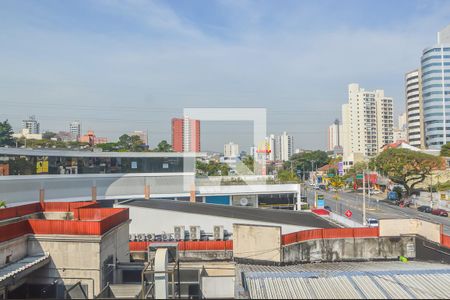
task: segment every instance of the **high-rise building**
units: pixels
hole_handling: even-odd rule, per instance
[[[440,149],[442,145],[450,141],[450,25],[438,33],[437,44],[431,47],[424,49],[421,59],[421,72],[422,86],[423,108],[424,132],[426,146],[431,149]]]
[[[285,132],[283,132],[283,134],[279,136],[276,136],[275,141],[275,160],[282,161],[286,161],[290,159],[294,152],[294,140],[293,136],[289,135]]]
[[[342,125],[338,119],[337,118],[333,124],[329,126],[328,131],[328,142],[327,146],[328,151],[334,151],[334,149],[338,147],[342,147]]]
[[[422,88],[421,71],[417,69],[410,72],[406,73],[405,78],[406,111],[407,131],[407,140],[410,145],[416,147],[421,148],[425,148],[424,128],[423,115],[423,107]]]
[[[240,153],[239,152],[239,145],[232,142],[231,142],[224,145],[224,157],[239,157]]]
[[[179,118],[172,118],[172,147],[175,152],[201,152],[200,129],[200,121],[198,120],[190,119],[187,115],[183,119]]]
[[[366,91],[357,84],[350,84],[348,87],[348,102],[342,106],[342,138],[344,168],[348,169],[356,162],[365,158],[372,157],[377,154],[382,146],[393,142],[393,98],[385,97],[384,90]]]
[[[40,132],[40,123],[38,123],[35,116],[33,115],[34,116],[30,116],[29,119],[25,120],[22,121],[22,128],[24,129],[28,129],[29,134],[39,134]]]
[[[81,136],[81,123],[78,121],[73,121],[75,122],[71,122],[69,126],[69,131],[71,135],[73,140],[79,140],[79,139]]]

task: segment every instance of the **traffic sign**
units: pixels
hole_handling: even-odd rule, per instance
[[[351,210],[347,210],[345,213],[345,215],[349,218],[351,218],[352,214]]]
[[[356,179],[363,179],[363,174],[356,174]]]

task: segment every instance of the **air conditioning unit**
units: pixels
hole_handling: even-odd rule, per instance
[[[213,229],[213,236],[214,240],[224,240],[224,226],[214,226]]]
[[[145,235],[143,234],[138,234],[138,236],[137,240],[140,241],[144,241],[145,237]]]
[[[190,236],[190,240],[195,241],[195,240],[199,240],[201,239],[201,235],[200,226],[190,226],[190,231],[189,229]]]
[[[185,239],[185,226],[175,226],[174,229],[174,239],[177,241],[184,241]]]

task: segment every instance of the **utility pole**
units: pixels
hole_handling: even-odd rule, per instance
[[[433,177],[431,173],[431,179],[430,194],[430,208],[433,208]]]
[[[366,215],[365,198],[365,171],[363,170],[363,199],[363,226],[366,226]]]

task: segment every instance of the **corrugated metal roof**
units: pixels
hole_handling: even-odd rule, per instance
[[[47,260],[49,260],[49,254],[41,254],[43,255],[33,256],[28,256],[20,260],[13,263],[9,264],[2,268],[0,268],[0,283],[5,280],[14,276],[16,276],[20,273],[29,269],[38,264]]]
[[[324,263],[297,265],[282,267],[250,265],[238,265],[239,271],[244,273],[246,288],[251,299],[280,299],[284,298],[291,299],[299,298],[312,299],[323,299],[330,298],[335,299],[358,298],[407,299],[424,298],[450,298],[450,266],[441,264],[418,262],[403,263],[399,262],[366,262],[362,263],[355,262],[351,263]]]

